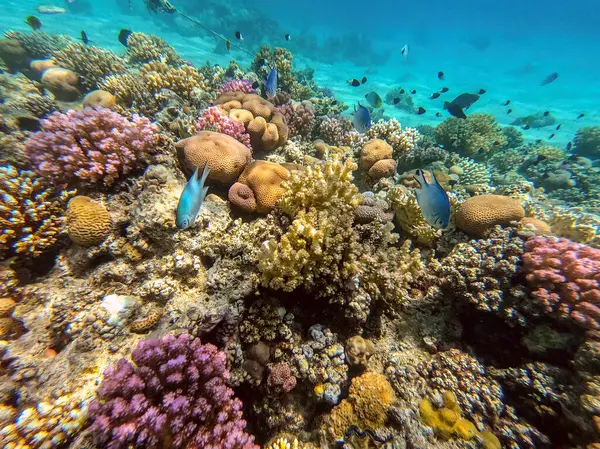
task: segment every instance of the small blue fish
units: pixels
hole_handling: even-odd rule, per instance
[[[366,107],[362,106],[359,101],[358,105],[358,109],[354,106],[354,115],[352,123],[355,129],[360,133],[364,133],[370,129],[371,125],[371,119],[369,111]]]
[[[209,187],[204,185],[206,181],[207,177],[210,172],[210,168],[205,164],[200,178],[198,178],[199,168],[197,168],[185,187],[179,199],[176,215],[176,226],[180,229],[185,230],[193,225],[198,215],[203,202]]]
[[[416,192],[417,201],[421,209],[423,216],[428,223],[432,226],[439,229],[444,229],[448,228],[450,221],[450,203],[447,193],[439,183],[432,173],[433,183],[429,184],[425,178],[423,170],[418,169],[415,174],[415,180],[419,183],[420,187]]]
[[[275,96],[277,92],[277,70],[275,66],[274,65],[271,69],[266,81],[265,89],[267,97],[267,98],[271,98]]]

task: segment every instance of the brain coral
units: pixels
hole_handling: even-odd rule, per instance
[[[253,162],[247,166],[240,176],[237,183],[230,190],[229,199],[234,205],[238,205],[248,212],[268,213],[272,210],[279,199],[284,193],[283,189],[280,185],[282,181],[288,179],[290,172],[284,167],[278,164],[265,161],[259,160]],[[248,202],[246,189],[236,187],[239,183],[247,185],[250,188],[254,201]],[[255,210],[248,210],[250,203],[255,203]],[[242,193],[238,202],[238,192]]]
[[[99,244],[107,238],[111,231],[112,227],[112,220],[108,211],[104,205],[94,201],[90,198],[85,196],[77,196],[69,201],[67,212],[67,224],[68,234],[72,241],[82,246],[91,246]]]
[[[518,221],[523,218],[525,214],[523,208],[518,201],[506,196],[494,195],[480,195],[467,199],[460,207],[456,215],[456,223],[457,227],[468,234],[478,237],[483,237],[485,233],[492,229],[495,225],[507,225],[514,221]]]
[[[251,161],[252,156],[250,149],[232,137],[225,134],[209,131],[201,131],[196,135],[175,143],[179,156],[186,170],[191,173],[198,167],[202,168],[206,162],[211,170],[208,179],[230,185],[235,182],[244,169]]]
[[[362,148],[360,160],[360,167],[365,170],[369,170],[375,163],[382,160],[389,159],[392,157],[393,149],[387,142],[379,139],[374,139],[367,142]]]
[[[501,128],[495,120],[493,116],[488,114],[473,114],[464,119],[450,117],[436,127],[435,134],[437,143],[449,151],[455,151],[463,156],[474,157],[483,157],[492,153],[502,148],[506,142],[506,138]]]
[[[372,165],[368,172],[369,177],[374,180],[378,180],[384,177],[388,177],[394,175],[396,172],[396,161],[392,159],[384,159],[378,161]]]
[[[80,97],[81,93],[78,87],[79,83],[79,76],[74,72],[68,69],[56,67],[47,69],[42,75],[41,84],[45,87],[54,95],[57,100],[64,101],[75,101]]]

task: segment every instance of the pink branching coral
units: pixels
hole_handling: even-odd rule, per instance
[[[214,106],[204,110],[196,125],[196,129],[199,131],[214,131],[229,135],[245,145],[249,148],[252,148],[249,134],[246,131],[243,123],[237,121],[220,111],[218,107]]]
[[[267,383],[268,387],[274,390],[279,393],[283,392],[286,393],[292,390],[296,385],[297,380],[291,373],[289,365],[285,363],[279,363],[274,365],[270,368],[270,372],[267,379]]]
[[[248,80],[243,80],[233,79],[225,82],[218,88],[217,93],[217,97],[227,92],[233,92],[256,93],[256,90],[252,86],[252,82]]]
[[[65,113],[56,112],[41,122],[44,130],[34,133],[26,144],[27,154],[37,173],[54,181],[63,183],[79,180],[94,183],[102,181],[107,186],[113,184],[119,177],[148,162],[148,156],[158,151],[158,128],[147,119],[136,115],[130,120],[107,108],[87,108],[78,111],[72,110]]]
[[[594,248],[576,243],[568,239],[552,237],[536,237],[528,240],[525,245],[526,251],[523,256],[523,267],[527,274],[527,279],[533,289],[532,296],[547,312],[556,314],[564,318],[570,318],[584,327],[590,329],[600,329],[600,249]]]
[[[304,102],[294,107],[292,104],[284,104],[278,107],[277,110],[282,113],[289,128],[289,136],[293,137],[297,136],[307,140],[311,140],[315,124],[315,114],[310,102]]]

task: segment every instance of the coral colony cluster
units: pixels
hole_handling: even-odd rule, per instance
[[[600,448],[600,207],[600,127],[581,128],[570,153],[544,142],[526,144],[518,128],[500,126],[490,114],[470,114],[466,119],[448,118],[436,127],[407,128],[384,114],[366,133],[356,132],[343,104],[314,82],[311,70],[295,71],[290,51],[262,46],[250,66],[192,66],[161,38],[133,32],[122,55],[61,36],[10,31],[0,43],[2,101],[0,105],[0,352],[0,448],[176,449],[327,448],[344,441],[345,447]],[[449,196],[451,231],[434,228],[424,216],[416,195],[415,169],[424,169],[426,180],[435,177]],[[188,177],[207,164],[210,191],[193,226],[178,230],[174,215]],[[279,91],[267,100],[252,86],[269,75],[265,59],[278,69]]]

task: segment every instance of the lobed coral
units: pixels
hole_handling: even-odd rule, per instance
[[[281,183],[290,177],[290,173],[285,167],[278,164],[265,161],[257,160],[248,165],[241,174],[237,182],[230,188],[228,197],[232,204],[249,213],[255,212],[262,213],[268,213],[275,208],[275,205],[284,193]]]
[[[70,197],[74,195],[75,191],[63,190],[59,187],[53,188],[42,180],[37,178],[34,172],[18,170],[11,166],[0,167],[0,222],[2,230],[0,237],[0,252],[3,256],[20,255],[38,256],[55,245],[65,227],[65,221],[63,215],[66,203]]]
[[[169,335],[157,340],[153,339],[140,342],[132,354],[132,363],[125,359],[119,360],[117,364],[107,369],[98,390],[98,399],[89,405],[89,414],[93,421],[90,429],[98,443],[114,449],[142,446],[149,449],[166,447],[175,448],[191,448],[196,447],[228,449],[251,449],[258,448],[253,442],[253,437],[245,432],[246,423],[242,418],[242,404],[227,385],[229,374],[226,365],[226,355],[211,344],[203,345],[199,340],[184,334],[177,337]]]
[[[523,208],[518,201],[511,198],[499,195],[479,195],[468,199],[460,205],[456,215],[456,223],[457,227],[468,234],[478,237],[482,237],[496,225],[501,225],[505,226],[524,217],[525,213]]]
[[[531,297],[545,312],[563,318],[569,318],[581,326],[591,329],[600,329],[600,250],[576,243],[564,238],[548,237],[533,237],[525,243],[526,251],[523,255],[523,267],[527,275],[527,280],[532,289]]]
[[[156,126],[147,119],[135,115],[131,121],[108,108],[86,108],[80,111],[71,110],[66,113],[56,112],[42,122],[43,131],[36,132],[28,140],[26,146],[27,153],[37,173],[53,181],[73,183],[79,181],[94,183],[102,183],[107,186],[114,184],[119,177],[126,174],[148,162],[150,156],[158,151],[159,137]]]
[[[180,55],[178,55],[174,48],[160,37],[139,32],[135,32],[130,34],[127,40],[127,49],[125,53],[125,58],[129,64],[145,64],[154,61],[160,61],[171,66],[179,66],[185,64]]]
[[[380,120],[372,125],[370,129],[366,133],[369,138],[374,139],[381,139],[388,143],[393,149],[393,157],[396,158],[405,153],[411,152],[414,148],[419,138],[419,132],[413,128],[408,128],[402,129],[401,124],[395,119],[391,119],[386,121]]]
[[[243,123],[233,119],[228,115],[222,112],[217,106],[208,108],[203,111],[196,124],[196,129],[199,131],[213,131],[229,135],[245,145],[249,148],[251,148],[250,137],[247,133]]]
[[[471,114],[465,119],[461,119],[454,117],[450,117],[436,127],[436,142],[444,147],[447,151],[454,151],[465,157],[487,157],[491,155],[502,148],[506,142],[506,138],[501,128],[495,120],[493,116],[488,114]]]

